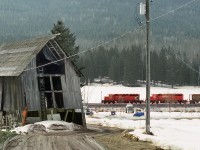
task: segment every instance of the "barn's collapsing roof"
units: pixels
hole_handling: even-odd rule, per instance
[[[4,44],[0,46],[0,76],[19,76],[23,71],[26,67],[31,61],[42,49],[47,43],[49,40],[56,39],[54,38],[58,35],[49,35],[49,36],[38,38],[22,41],[9,44]]]

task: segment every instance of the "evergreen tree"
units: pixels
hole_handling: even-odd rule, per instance
[[[168,53],[167,58],[168,58],[167,61],[167,66],[166,70],[167,68],[166,72],[167,76],[166,75],[167,79],[167,83],[170,84],[171,84],[172,88],[173,88],[176,83],[177,83],[176,78],[178,68],[177,67],[177,60],[175,54],[171,51],[174,51],[169,47],[167,51],[168,52],[167,55]]]
[[[94,65],[95,60],[94,57],[94,53],[90,51],[86,54],[88,55],[85,55],[85,62],[84,64],[85,68],[84,72],[83,72],[86,83],[87,84],[92,81],[94,81],[92,80],[96,77],[94,72],[95,68],[95,63]]]
[[[190,84],[195,86],[199,84],[199,82],[198,84],[199,80],[198,82],[199,74],[193,70],[190,70]],[[195,58],[193,58],[192,64],[192,68],[194,68],[197,72],[199,70],[200,62],[198,54]]]
[[[166,75],[167,61],[167,53],[166,55],[167,51],[165,48],[162,48],[159,54],[159,66],[158,71],[159,69],[158,73],[158,77],[159,81],[166,82]]]
[[[60,35],[56,37],[55,41],[59,44],[62,49],[68,56],[78,53],[79,49],[79,47],[75,45],[76,38],[74,34],[72,33],[71,32],[69,28],[65,26],[63,22],[60,20],[58,20],[56,24],[55,23],[51,31],[53,33],[51,34],[56,34],[60,33]],[[78,58],[77,55],[75,58]],[[72,59],[74,60],[76,59]]]
[[[176,78],[175,76],[176,80],[176,83],[180,85],[184,85],[185,83],[184,79],[185,73],[185,69],[187,69],[187,68],[183,62],[178,59],[177,58],[178,57],[182,59],[182,54],[180,52],[176,52],[177,57],[176,57],[177,62],[176,60],[176,70],[177,68],[176,73]]]
[[[185,85],[188,85],[190,82],[190,70],[184,63],[182,66],[182,77],[183,77],[181,82]],[[187,57],[186,53],[183,54],[183,59],[185,63],[190,64],[190,63]]]
[[[156,51],[152,51],[150,54],[151,58],[150,62],[151,60],[151,80],[158,81],[159,79],[158,75],[159,69],[158,71],[159,67],[159,63],[160,65],[158,55]]]
[[[95,77],[101,76],[102,77],[107,75],[107,68],[108,66],[106,64],[106,58],[105,60],[106,56],[106,49],[105,51],[104,47],[99,47],[99,49],[94,52],[94,61],[95,59],[94,64],[95,65],[94,68]]]
[[[122,63],[121,58],[117,48],[115,47],[116,48],[111,48],[108,53],[108,60],[110,60],[109,63],[109,67],[110,65],[108,72],[109,77],[115,81],[117,82],[122,81],[122,77],[121,77],[123,73],[123,61]]]

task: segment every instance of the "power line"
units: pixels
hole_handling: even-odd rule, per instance
[[[193,0],[180,6],[172,10],[168,11],[168,12],[161,15],[150,20],[151,22],[165,16],[171,13],[173,13],[173,12],[178,10],[189,5],[194,2],[198,0]]]
[[[198,71],[192,67],[192,66],[187,63],[177,54],[173,51],[174,50],[169,49],[176,57],[177,58],[181,61],[189,68],[195,72],[199,74],[199,71]]]
[[[127,35],[140,28],[142,28],[146,26],[146,24],[144,24],[131,30],[122,34],[123,35],[120,35],[108,41],[103,43],[104,44],[100,44],[91,48],[75,54],[68,56],[65,57],[61,59],[47,63],[36,67],[31,68],[18,71],[14,71],[15,73],[28,71],[31,70],[39,68],[55,63],[62,61],[66,59],[72,58],[76,56],[87,52],[92,51],[98,48],[99,47],[104,46],[112,42],[113,41],[114,41],[123,37],[126,35]],[[161,15],[150,20],[150,22],[154,21],[171,13],[189,5],[190,4],[198,0],[193,0],[180,6],[168,12]]]

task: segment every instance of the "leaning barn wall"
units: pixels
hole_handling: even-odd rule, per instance
[[[31,68],[35,68],[36,66],[36,56],[29,64],[26,68],[27,69],[24,69],[29,71],[24,71],[21,75],[21,80],[23,87],[22,87],[24,92],[26,96],[26,102],[28,105],[28,110],[40,110],[40,98],[38,86],[37,73],[37,69],[28,70]]]
[[[21,87],[21,82],[20,77],[1,77],[1,81],[0,79],[1,85],[0,83],[1,88],[0,89],[3,90],[3,93],[1,93],[1,100],[4,102],[0,103],[4,105],[2,106],[4,111],[11,111],[22,110],[23,108],[23,104],[24,100],[23,93]]]
[[[64,107],[67,109],[81,109],[82,107],[82,101],[80,87],[80,80],[74,69],[71,64],[70,64],[68,60],[65,60],[65,76],[63,76],[62,75],[61,80],[63,91],[63,95]]]
[[[37,81],[37,70],[35,69],[27,71],[26,71],[21,74],[20,76],[16,77],[0,77],[0,106],[3,104],[3,110],[8,111],[23,110],[25,104],[28,104],[28,110],[40,110],[40,102],[38,86]],[[34,58],[25,69],[26,70],[33,68],[36,66],[36,59]],[[3,90],[3,94],[2,92]]]

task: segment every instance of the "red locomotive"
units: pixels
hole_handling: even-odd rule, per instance
[[[116,103],[141,103],[142,101],[140,99],[140,95],[138,94],[109,94],[109,95],[104,97],[104,100],[102,100],[102,103],[110,103],[108,104],[113,103],[113,104]]]
[[[155,103],[181,103],[179,104],[184,103],[187,101],[183,100],[183,94],[152,94],[152,97],[151,95],[150,100],[152,104]]]
[[[112,104],[119,103],[140,103],[140,104],[145,101],[140,100],[140,94],[109,94],[107,97],[106,95],[102,101],[102,103],[106,104],[107,103],[109,104],[114,103]],[[170,103],[185,103],[188,101],[183,99],[183,94],[179,93],[174,93],[170,94],[152,94],[150,98],[151,103]],[[189,100],[190,103],[199,103],[200,101],[200,94],[191,94]]]

